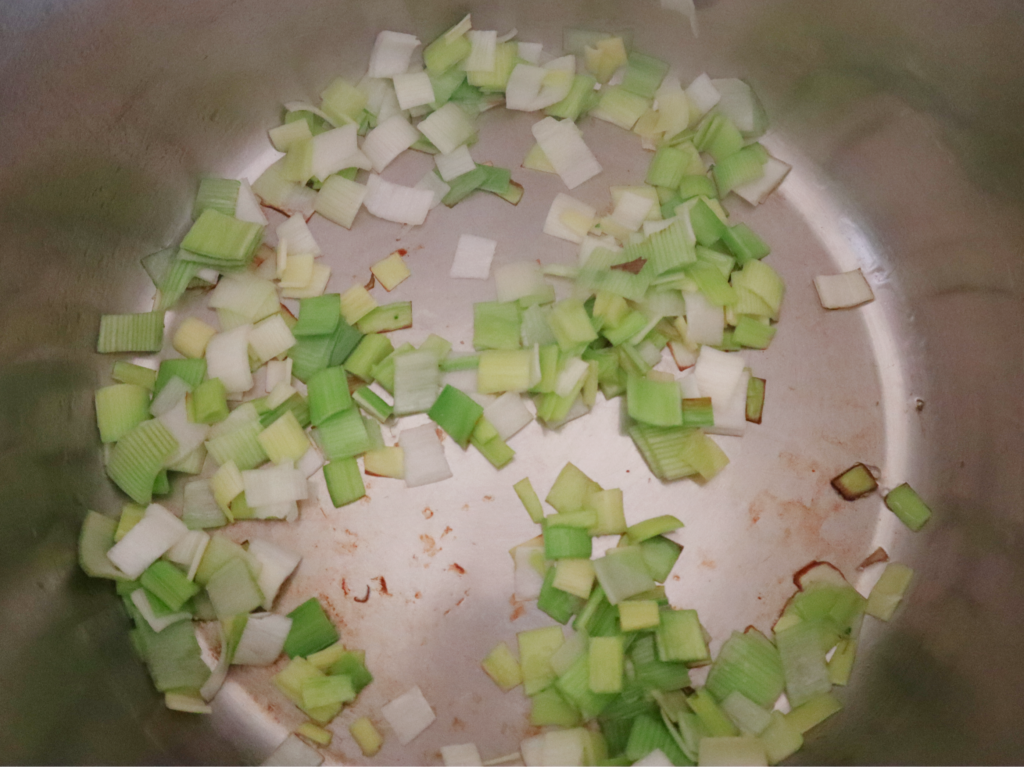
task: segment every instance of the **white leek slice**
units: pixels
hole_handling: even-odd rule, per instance
[[[334,120],[318,107],[309,102],[300,101],[293,101],[285,102],[283,106],[287,112],[307,111],[323,119],[334,127],[336,124]]]
[[[534,420],[533,415],[527,407],[521,395],[515,392],[505,392],[491,403],[484,407],[484,416],[487,420],[497,431],[502,440],[506,441]]]
[[[506,108],[511,110],[524,111],[534,111],[532,104],[539,96],[548,72],[543,67],[526,64],[518,64],[513,70],[509,78],[505,92]]]
[[[281,355],[296,344],[296,340],[284,320],[281,314],[277,313],[253,326],[250,332],[248,342],[250,347],[261,364]]]
[[[493,240],[464,233],[460,237],[450,271],[450,277],[455,278],[484,279],[488,278],[497,243]]]
[[[538,565],[542,570],[544,565],[543,545],[519,545],[514,550],[514,591],[515,599],[519,601],[530,601],[538,598],[543,584],[544,577],[538,569]]]
[[[696,117],[702,116],[712,109],[721,99],[721,95],[706,73],[701,73],[685,90],[687,99],[694,112]],[[693,116],[690,121],[693,122]]]
[[[292,371],[293,361],[290,357],[283,361],[272,360],[267,363],[266,372],[266,387],[269,391],[273,391],[279,384],[284,383],[290,384],[292,379]]]
[[[358,151],[357,140],[358,127],[354,125],[347,125],[324,132],[312,138],[313,148],[312,171],[314,177],[323,181],[333,174],[348,167],[353,167],[345,163]]]
[[[585,237],[596,221],[596,209],[564,193],[558,193],[553,200],[543,228],[544,233],[576,243],[582,243]]]
[[[725,323],[724,312],[722,306],[715,306],[702,293],[683,293],[686,308],[687,338],[693,343],[713,346],[720,345],[723,339]]]
[[[547,158],[568,188],[573,189],[601,172],[602,167],[585,143],[571,120],[560,121],[551,117],[547,117],[532,126],[533,135]]]
[[[678,78],[670,74],[666,76],[655,94],[657,105],[658,119],[654,129],[668,137],[674,136],[687,128],[690,116],[690,107],[689,102]]]
[[[507,302],[529,297],[547,295],[550,290],[549,284],[545,281],[542,269],[536,261],[520,261],[502,265],[495,270],[495,285],[498,302]]]
[[[180,401],[184,399],[186,394],[192,392],[192,387],[177,375],[171,377],[160,391],[153,399],[150,405],[149,411],[152,416],[159,417],[172,409]]]
[[[190,421],[186,402],[183,397],[177,404],[157,419],[167,428],[178,442],[178,448],[165,462],[165,466],[172,466],[178,463],[201,445],[207,438],[210,426],[205,424],[197,424]]]
[[[713,406],[716,400],[724,405],[731,399],[744,375],[745,361],[739,354],[725,352],[706,345],[701,348],[695,367],[694,374],[702,397],[711,397]]]
[[[539,43],[523,42],[521,41],[517,43],[518,47],[518,57],[529,64],[538,65],[540,60],[543,49],[543,44]]]
[[[860,268],[852,271],[836,275],[822,275],[814,277],[814,284],[822,306],[826,309],[839,309],[855,307],[873,300],[874,295]]]
[[[403,451],[406,486],[416,487],[444,480],[451,477],[452,473],[444,454],[444,449],[431,422],[412,429],[403,430],[399,436],[399,445]]]
[[[632,191],[627,191],[620,196],[611,217],[615,222],[632,232],[637,232],[641,227],[656,203],[649,197]]]
[[[449,182],[458,177],[476,169],[476,165],[467,146],[462,145],[450,154],[441,154],[435,155],[435,163],[442,180]]]
[[[289,256],[295,254],[310,254],[314,256],[321,255],[321,250],[308,227],[303,216],[296,214],[277,226],[276,233],[279,241],[283,240],[287,242],[287,252]]]
[[[354,220],[366,196],[366,186],[339,175],[332,175],[325,181],[317,195],[315,206],[316,212],[335,223],[347,229],[351,229]]]
[[[403,111],[430,104],[435,100],[432,83],[427,72],[417,72],[394,75],[393,82],[398,103]]]
[[[331,274],[331,269],[327,265],[317,262],[313,264],[311,277],[309,282],[305,287],[284,288],[281,292],[281,297],[286,298],[299,299],[319,296],[323,294],[329,281]]]
[[[172,613],[158,617],[152,607],[145,589],[139,588],[131,593],[131,600],[152,630],[158,633],[170,625],[185,620],[191,620],[193,616],[188,612]]]
[[[312,443],[306,452],[296,463],[296,470],[300,471],[307,479],[317,472],[325,464],[325,460],[320,450]]]
[[[239,324],[255,322],[279,310],[276,288],[271,281],[246,272],[241,273],[225,275],[209,295],[208,300],[209,307],[218,310],[228,310],[240,316],[244,321]],[[223,331],[233,329],[222,326]]]
[[[744,369],[737,384],[729,398],[724,400],[720,397],[712,397],[712,406],[714,422],[713,426],[704,428],[705,433],[729,436],[743,436],[747,427],[746,410],[747,389],[751,375],[749,369]]]
[[[469,767],[482,764],[482,759],[475,743],[467,743],[463,744],[451,745],[441,747],[441,754],[443,762],[446,767]]]
[[[265,610],[270,610],[277,594],[285,580],[291,575],[301,560],[300,556],[262,539],[250,539],[248,552],[263,564],[256,582],[264,596],[262,605]]]
[[[135,580],[154,562],[187,534],[189,530],[178,517],[159,504],[150,504],[141,520],[126,533],[124,537],[108,550],[106,557],[130,579]]]
[[[472,45],[470,53],[462,65],[466,71],[494,72],[496,64],[497,31],[469,30],[466,35]]]
[[[417,685],[410,689],[381,708],[381,713],[395,733],[401,745],[406,745],[427,728],[437,718]],[[433,426],[427,426],[432,430]]]
[[[252,325],[247,324],[213,336],[208,343],[206,353],[208,378],[220,378],[227,392],[233,394],[244,393],[253,387],[253,380],[248,358],[248,343]]]
[[[284,644],[291,627],[292,619],[286,616],[272,613],[254,613],[249,616],[231,663],[238,665],[247,665],[266,666],[274,663],[283,651]]]
[[[375,174],[371,174],[367,183],[367,192],[363,202],[369,212],[378,218],[404,224],[418,225],[424,222],[433,200],[433,191],[401,186],[384,180]]]
[[[398,114],[388,118],[367,134],[362,146],[362,151],[370,160],[376,173],[380,173],[400,154],[411,147],[419,139],[419,132],[408,121],[403,115]]]
[[[476,132],[476,125],[466,112],[454,102],[448,102],[418,124],[417,128],[441,153],[450,154],[459,146],[467,142]]]
[[[308,496],[308,486],[305,476],[299,471],[283,465],[274,467],[242,472],[243,483],[246,503],[251,507],[267,506],[305,500]]]
[[[290,123],[286,123],[275,127],[269,130],[269,137],[275,149],[281,152],[287,152],[290,146],[299,141],[312,138],[312,134],[310,130],[309,125],[305,120],[297,120]]]
[[[374,78],[388,78],[405,73],[409,67],[413,52],[420,44],[419,39],[412,35],[391,31],[382,31],[378,35],[371,53],[368,69],[368,76]]]
[[[265,226],[269,223],[252,188],[247,180],[241,179],[236,204],[235,217],[242,221],[254,223]]]

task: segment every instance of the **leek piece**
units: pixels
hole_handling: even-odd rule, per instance
[[[302,707],[302,685],[308,680],[314,678],[322,678],[326,675],[311,663],[301,657],[293,657],[291,661],[277,674],[272,678],[274,683],[282,693],[298,706]],[[331,719],[341,711],[341,704],[333,704],[320,709],[304,710],[311,719],[325,723]]]
[[[163,345],[164,315],[162,311],[137,314],[109,315],[101,316],[96,350],[100,353],[133,352],[159,352]]]
[[[676,186],[679,195],[682,200],[687,200],[696,197],[717,198],[717,191],[715,185],[707,176],[701,173],[694,175],[683,175]],[[671,210],[675,210],[674,206]]]
[[[643,558],[642,549],[638,546],[620,546],[606,552],[604,556],[594,560],[594,565],[598,580],[610,605],[616,605],[623,600],[654,588],[656,584],[651,577]]]
[[[701,292],[714,306],[734,306],[738,299],[735,290],[717,267],[705,261],[698,260],[687,267],[687,273],[697,284]]]
[[[554,688],[550,687],[536,694],[531,697],[530,724],[537,727],[552,725],[563,727],[574,727],[580,724],[580,712],[571,704]]]
[[[588,653],[583,653],[574,662],[569,669],[559,676],[555,683],[557,689],[567,701],[577,708],[584,719],[591,719],[599,715],[614,698],[614,694],[593,692],[590,688],[590,662]]]
[[[364,334],[369,334],[385,332],[412,327],[413,323],[412,308],[411,302],[397,302],[376,307],[362,317],[356,324],[357,329]]]
[[[453,207],[482,186],[489,177],[488,172],[481,166],[477,166],[472,170],[467,172],[448,181],[449,191],[442,197],[442,203],[449,207]]]
[[[743,146],[743,139],[738,130],[728,118],[723,115],[713,113],[707,115],[698,126],[693,142],[697,149],[711,155],[714,160],[718,162],[740,150]]]
[[[565,640],[560,626],[548,626],[517,633],[517,640],[525,694],[529,696],[549,687],[556,680],[556,674],[551,665],[551,657],[558,648],[562,646]]]
[[[404,460],[403,451],[399,446],[372,449],[363,454],[364,470],[367,475],[380,476],[399,479],[404,478]]]
[[[712,170],[715,182],[718,189],[718,197],[723,198],[731,191],[761,178],[764,174],[764,165],[768,158],[767,153],[760,144],[753,144],[745,147],[724,158],[718,160]]]
[[[341,125],[356,121],[368,102],[366,94],[340,77],[332,81],[325,90],[321,92],[321,109],[334,124]]]
[[[646,566],[652,578],[658,582],[666,581],[681,552],[682,548],[679,544],[661,536],[657,536],[646,540],[640,544]]]
[[[761,739],[765,745],[769,764],[776,764],[784,760],[800,749],[803,744],[802,734],[792,725],[780,711],[772,711],[770,715],[771,721],[767,728],[761,733]]]
[[[889,562],[879,580],[872,589],[867,602],[866,613],[887,622],[892,616],[910,585],[913,575],[913,570],[905,565],[899,563]]]
[[[259,561],[238,544],[220,535],[212,535],[204,552],[198,567],[194,575],[194,581],[203,586],[207,585],[212,576],[233,559],[239,559],[245,563],[255,578],[263,568]]]
[[[209,453],[218,464],[222,465],[231,461],[235,463],[238,469],[243,471],[254,469],[269,460],[258,438],[263,428],[258,421],[247,423],[226,433],[210,439],[205,443]]]
[[[759,349],[767,349],[776,332],[776,328],[761,322],[748,315],[741,315],[738,319],[733,334],[733,342],[744,347]]]
[[[551,506],[561,513],[565,513],[582,510],[590,494],[600,491],[601,487],[572,463],[567,463],[561,470],[545,500]]]
[[[195,421],[198,423],[207,424],[219,423],[228,417],[229,413],[226,396],[226,390],[222,381],[218,378],[212,378],[202,382],[193,390],[191,397]]]
[[[122,361],[117,361],[114,365],[112,373],[112,378],[120,383],[137,385],[152,391],[156,380],[157,372],[148,368]]]
[[[581,344],[588,344],[598,338],[582,301],[570,298],[557,302],[553,307],[547,318],[548,323],[557,340],[561,351],[567,351],[575,348]]]
[[[679,220],[670,225],[650,235],[644,243],[644,255],[649,263],[651,272],[656,275],[660,275],[688,265],[694,262],[696,258],[693,235],[687,229],[684,223]]]
[[[359,746],[364,756],[369,757],[375,756],[378,752],[383,743],[383,738],[376,729],[370,719],[364,716],[353,722],[349,727],[349,733]]]
[[[349,678],[357,694],[373,681],[373,676],[367,668],[364,661],[364,655],[362,651],[351,650],[342,652],[330,665],[328,673],[332,675],[343,675]],[[316,663],[314,658],[321,653],[317,653],[308,657],[311,662]]]
[[[500,642],[488,654],[481,663],[483,669],[502,690],[507,692],[523,682],[522,671],[518,662],[508,647],[504,642]]]
[[[620,346],[641,332],[648,322],[647,316],[638,311],[631,311],[617,323],[601,328],[601,334],[612,346]]]
[[[660,623],[655,633],[659,658],[663,661],[676,661],[694,665],[700,665],[710,661],[710,655],[696,610],[661,610]]]
[[[794,708],[785,716],[789,724],[802,734],[806,733],[811,729],[842,709],[842,704],[832,693],[826,693],[815,697]]]
[[[229,507],[230,515],[235,521],[255,518],[255,511],[248,504],[243,493],[232,500]]]
[[[373,369],[394,351],[394,347],[389,339],[383,335],[371,333],[363,336],[359,343],[345,361],[345,369],[350,373],[366,381],[373,379]]]
[[[520,348],[521,320],[519,306],[514,302],[482,302],[474,304],[474,328],[473,345],[476,350],[490,349],[513,350]]]
[[[547,115],[561,119],[567,119],[577,122],[583,114],[590,109],[592,97],[597,80],[589,75],[575,75],[568,94],[560,101],[544,110]]]
[[[206,589],[218,618],[223,620],[242,613],[247,613],[260,607],[264,598],[250,570],[242,559],[231,559],[213,574],[206,585]]]
[[[545,558],[551,560],[566,558],[590,558],[592,551],[592,541],[586,530],[581,528],[562,526],[546,526],[543,535],[544,540]]]
[[[697,242],[701,245],[707,247],[722,239],[729,230],[727,226],[708,205],[706,198],[699,198],[689,209],[690,222]]]
[[[186,484],[184,491],[184,496],[182,520],[191,531],[224,526],[229,521],[217,501],[207,480],[197,480]]]
[[[464,449],[468,446],[470,438],[477,423],[483,414],[483,407],[461,391],[450,385],[446,385],[428,411],[428,417],[436,423],[458,444]]]
[[[326,294],[321,296],[301,299],[298,323],[290,330],[295,337],[307,336],[319,336],[334,333],[340,321],[340,294]]]
[[[203,380],[207,372],[207,361],[202,358],[197,359],[170,359],[162,361],[159,367],[156,381],[154,387],[154,396],[158,395],[163,388],[172,378],[177,377],[187,384],[190,391],[194,391]]]
[[[84,519],[79,536],[78,555],[79,566],[90,577],[113,579],[119,581],[125,580],[126,576],[108,559],[107,553],[114,544],[116,531],[119,526],[118,522],[95,511],[89,511]]]
[[[366,386],[362,386],[355,390],[351,396],[357,405],[374,418],[381,423],[385,423],[393,414],[393,408],[373,391]]]
[[[766,383],[765,379],[751,377],[748,381],[748,386],[745,412],[747,422],[760,424],[762,420]]]
[[[371,374],[373,380],[377,383],[389,393],[394,395],[395,360],[400,356],[416,351],[415,347],[411,344],[407,342],[395,349],[382,360],[373,366]]]
[[[157,475],[153,485],[153,495],[158,496],[163,496],[170,493],[169,477],[166,468],[163,468]]]
[[[687,702],[690,707],[699,718],[702,725],[712,737],[734,737],[739,736],[739,730],[725,714],[707,690],[703,688],[698,690],[692,695],[688,697]]]
[[[514,42],[506,42],[495,45],[494,50],[494,65],[492,69],[485,71],[474,71],[467,68],[467,82],[485,93],[504,92],[510,76],[517,63],[518,57],[518,45]]]
[[[712,737],[704,738],[700,741],[698,763],[702,767],[714,767],[720,765],[768,765],[765,745],[757,737],[741,736],[737,737]]]
[[[330,461],[357,456],[372,448],[365,424],[357,409],[351,408],[333,415],[314,428],[314,437],[325,457]]]
[[[200,587],[190,581],[182,571],[167,561],[157,560],[144,571],[139,579],[140,584],[153,595],[159,599],[173,611],[178,611],[198,592]]]
[[[511,173],[510,169],[481,165],[476,166],[485,173],[485,177],[479,188],[482,190],[504,197],[508,195],[511,185]]]
[[[660,381],[629,375],[627,381],[627,405],[629,417],[639,421],[657,426],[679,426],[683,425],[681,395],[679,387],[674,380],[668,381]]]
[[[591,112],[592,116],[616,125],[625,130],[632,130],[637,121],[651,106],[650,100],[639,95],[632,93],[621,86],[608,86],[601,89],[601,95],[597,105]]]
[[[628,61],[622,82],[622,88],[647,99],[653,99],[657,90],[668,71],[669,67],[667,63],[660,60],[634,51],[628,55]]]
[[[586,497],[584,508],[594,511],[596,515],[596,521],[589,531],[592,536],[603,535],[620,534],[626,532],[626,528],[621,489],[609,489],[589,492]]]
[[[832,486],[847,500],[855,500],[873,492],[878,488],[877,482],[868,468],[863,463],[858,463],[831,480]]]
[[[293,412],[289,410],[264,429],[257,438],[270,460],[277,465],[287,461],[292,462],[299,460],[309,448],[310,444],[302,427]]]
[[[274,408],[261,413],[259,417],[260,426],[267,428],[278,420],[286,413],[290,412],[295,418],[302,429],[311,424],[308,402],[298,392],[294,392],[283,402]]]
[[[182,258],[180,253],[174,260],[158,286],[159,292],[154,308],[158,311],[164,311],[173,307],[189,287],[200,271],[201,264]]]
[[[548,526],[563,526],[581,528],[589,531],[597,523],[597,515],[595,511],[588,509],[584,509],[574,512],[560,513],[547,517],[545,523]]]
[[[113,542],[119,541],[143,518],[146,508],[130,503],[124,505],[115,530],[113,536]]]
[[[931,516],[931,511],[921,498],[907,483],[903,483],[886,494],[884,501],[886,506],[910,529],[915,532],[919,531]]]
[[[371,266],[371,272],[385,289],[389,292],[409,277],[411,273],[405,263],[400,253],[396,251]]]
[[[481,393],[521,392],[529,390],[532,378],[532,355],[530,350],[507,350],[489,349],[482,352],[479,356],[477,379],[477,390]],[[491,342],[498,341],[497,336],[492,334],[487,340]],[[507,304],[511,306],[514,310],[516,304]],[[507,306],[502,303],[497,306]]]
[[[740,223],[725,229],[721,238],[732,254],[736,257],[739,264],[743,265],[752,260],[761,259],[770,253],[770,247],[745,224]]]
[[[175,454],[178,449],[178,441],[160,420],[148,420],[141,423],[125,434],[115,445],[106,466],[107,474],[136,503],[148,505],[152,498],[154,484],[166,460]]]
[[[833,685],[844,686],[848,684],[851,675],[856,653],[857,639],[847,637],[839,640],[834,653],[828,662],[829,679]]]
[[[589,559],[573,559],[567,558],[558,560],[554,567],[554,578],[551,585],[557,589],[586,600],[591,592],[595,578],[594,569]]]
[[[301,685],[302,705],[304,709],[313,709],[337,703],[348,703],[355,699],[356,693],[349,677],[342,675],[311,677],[303,681]]]
[[[295,731],[297,734],[322,746],[329,746],[333,737],[333,733],[320,727],[311,721],[307,721],[300,725]]]
[[[141,386],[130,384],[118,384],[98,389],[95,394],[96,419],[102,443],[115,442],[138,425],[149,418],[150,399],[149,390]]]
[[[262,241],[264,227],[258,224],[242,221],[213,209],[205,209],[185,236],[181,244],[182,249],[223,265],[247,265]]]
[[[449,154],[454,151],[460,146],[470,141],[476,135],[476,126],[473,120],[462,107],[452,101],[440,107],[417,125],[419,131],[443,154]],[[473,75],[469,73],[467,77],[472,85]]]
[[[334,672],[330,670],[333,665],[346,655],[350,654],[345,648],[343,644],[339,641],[318,652],[313,653],[306,657],[306,660],[324,672],[330,674],[335,673],[347,675],[347,672],[341,671]]]
[[[710,427],[714,425],[714,415],[711,397],[705,398],[683,398],[682,403],[683,426],[701,428]]]
[[[191,621],[180,621],[170,625],[159,632],[153,631],[133,606],[128,609],[135,618],[136,627],[133,633],[136,646],[146,664],[156,689],[161,692],[186,688],[199,689],[210,676],[210,670],[202,660],[200,648]]]
[[[734,632],[723,645],[711,668],[707,680],[707,690],[721,702],[732,692],[739,692],[762,707],[771,707],[784,689],[785,681],[782,660],[776,647],[761,632],[751,629],[744,633]]]
[[[437,38],[424,48],[423,57],[427,72],[433,75],[439,75],[449,71],[457,64],[467,57],[472,49],[472,45],[465,33],[450,34],[458,28],[456,27]],[[461,70],[456,70],[464,79],[465,75]]]
[[[654,714],[643,713],[633,720],[628,739],[624,752],[627,757],[635,763],[642,760],[656,750],[661,751],[669,760],[673,764],[692,764],[676,743],[664,722]]]
[[[332,416],[352,406],[352,398],[349,392],[347,374],[342,366],[324,368],[311,376],[308,382],[308,394],[310,421],[314,426],[318,426]]]
[[[339,508],[349,504],[365,496],[365,488],[356,459],[352,457],[332,460],[323,467],[324,478],[334,507]]]
[[[697,470],[684,459],[687,444],[695,430],[688,428],[670,428],[656,427],[638,423],[630,426],[629,433],[652,472],[661,479],[672,480],[696,474]]]
[[[759,735],[771,724],[771,717],[769,711],[755,703],[738,691],[732,691],[721,703],[721,708],[745,736],[754,736]]]
[[[339,634],[316,598],[311,598],[287,614],[292,620],[292,626],[285,643],[284,652],[290,658],[305,657],[324,649],[338,641]]]
[[[633,601],[623,601],[618,604],[619,618],[620,625],[623,632],[639,631],[658,627],[660,623],[660,614],[657,602],[652,600],[637,600]]]
[[[590,640],[588,648],[589,684],[591,691],[597,693],[617,693],[622,690],[624,665],[624,644],[621,636],[614,637],[594,637]]]
[[[513,485],[513,488],[529,514],[532,521],[539,523],[544,519],[544,513],[540,501],[528,477],[526,477]]]
[[[831,688],[825,657],[825,650],[822,646],[820,623],[816,621],[802,621],[775,633],[775,639],[781,660],[786,683],[786,692],[791,706],[798,706],[817,695],[829,692]]]
[[[355,285],[340,295],[341,313],[344,321],[353,326],[368,313],[378,306],[376,301],[362,285]]]
[[[394,411],[397,416],[428,411],[438,397],[440,385],[440,374],[437,355],[431,351],[414,351],[394,357]]]

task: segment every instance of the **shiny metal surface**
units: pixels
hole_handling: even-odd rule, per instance
[[[239,541],[256,532],[307,554],[278,603],[285,610],[314,593],[324,598],[349,644],[364,648],[377,680],[337,722],[329,760],[361,761],[344,728],[415,683],[433,704],[439,720],[405,750],[389,742],[378,762],[437,763],[439,746],[475,739],[485,759],[512,751],[526,730],[521,693],[500,694],[476,665],[494,643],[547,620],[511,602],[509,546],[534,534],[510,487],[525,474],[544,492],[568,459],[607,486],[623,487],[629,521],[669,511],[682,517],[684,553],[668,586],[674,604],[698,609],[717,646],[734,627],[768,627],[789,594],[792,571],[813,559],[829,559],[854,579],[856,565],[878,544],[921,574],[909,604],[890,626],[869,624],[844,713],[814,733],[796,759],[806,763],[1020,763],[1024,758],[1022,632],[1024,625],[1022,282],[1024,172],[1024,21],[1019,5],[1006,2],[715,2],[699,4],[701,35],[694,41],[683,18],[650,2],[360,3],[187,2],[179,4],[12,2],[0,6],[0,261],[3,265],[0,362],[0,761],[7,763],[223,763],[260,760],[301,718],[271,687],[266,669],[234,670],[210,720],[167,712],[130,652],[122,610],[106,584],[86,579],[75,566],[76,530],[87,507],[114,513],[122,502],[103,478],[93,422],[92,390],[107,381],[111,360],[92,353],[100,313],[148,309],[152,289],[136,259],[181,237],[200,174],[253,174],[268,162],[266,136],[284,100],[311,98],[336,74],[360,75],[376,31],[388,27],[430,39],[469,8],[480,28],[519,28],[520,37],[558,50],[562,27],[633,28],[638,48],[669,59],[683,80],[702,72],[749,78],[767,106],[774,127],[766,144],[796,167],[777,195],[759,209],[731,206],[773,245],[772,261],[789,285],[783,321],[770,351],[746,356],[769,385],[765,422],[742,440],[722,439],[733,465],[707,486],[657,483],[618,431],[617,404],[551,433],[533,425],[513,440],[517,461],[498,475],[478,455],[445,445],[456,479],[410,492],[379,478],[368,481],[369,501],[336,512],[328,502],[306,504],[299,525],[247,523],[230,530]],[[406,229],[361,215],[351,234],[316,219],[311,225],[333,268],[332,291],[366,279],[367,266],[401,246],[414,275],[392,295],[414,300],[414,343],[432,331],[469,345],[472,302],[492,298],[490,283],[451,282],[445,277],[459,232],[498,238],[496,263],[527,258],[570,261],[574,249],[539,232],[558,179],[516,169],[527,195],[517,209],[484,196],[432,214],[423,228]],[[907,479],[934,505],[935,517],[917,537],[902,530],[876,499],[843,504],[827,485],[828,478],[857,460],[881,467],[888,486]],[[641,179],[646,163],[636,141],[605,124],[585,120],[584,131],[607,171],[577,190],[579,198],[606,208],[608,185]],[[826,315],[816,303],[811,276],[859,265],[869,275],[878,300],[863,309]],[[475,157],[517,169],[529,143],[530,115],[487,114]],[[415,181],[429,158],[410,155],[386,172],[395,181]],[[877,569],[854,581],[868,589]]]

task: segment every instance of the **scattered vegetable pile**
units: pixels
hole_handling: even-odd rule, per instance
[[[219,328],[194,315],[179,321],[170,341],[175,352],[155,369],[120,359],[113,367],[114,384],[96,391],[96,412],[108,476],[130,499],[117,519],[89,511],[81,533],[80,564],[90,576],[113,579],[134,623],[132,640],[171,709],[207,713],[232,664],[271,665],[284,653],[290,660],[273,681],[309,719],[270,758],[279,764],[323,761],[307,743],[330,745],[329,722],[373,680],[362,652],[345,646],[316,598],[285,615],[273,612],[275,597],[302,557],[256,537],[241,546],[212,531],[240,520],[296,519],[319,471],[336,508],[364,497],[363,473],[424,485],[453,476],[434,423],[461,449],[475,449],[499,470],[515,459],[509,440],[535,418],[551,429],[589,412],[598,399],[624,398],[629,434],[652,472],[661,479],[714,478],[729,461],[710,435],[742,435],[748,422],[760,423],[766,388],[735,350],[768,348],[776,332],[786,288],[765,259],[771,248],[745,224],[732,222],[720,200],[733,193],[756,206],[782,182],[790,168],[755,141],[766,129],[765,113],[746,82],[702,75],[684,88],[665,62],[633,50],[620,35],[567,31],[566,55],[548,60],[541,46],[472,28],[469,16],[414,56],[421,42],[409,33],[380,32],[362,81],[333,80],[318,105],[291,102],[269,139],[282,154],[255,182],[207,177],[200,182],[191,227],[178,245],[142,259],[158,291],[153,312],[101,318],[99,353],[164,353],[165,316],[190,288],[205,288]],[[800,747],[803,733],[840,708],[830,690],[847,682],[864,613],[888,620],[909,583],[909,569],[891,563],[867,601],[829,565],[804,573],[771,638],[753,629],[731,636],[713,661],[696,611],[671,608],[662,587],[682,548],[664,535],[682,526],[665,515],[626,528],[621,490],[605,490],[569,463],[545,499],[558,513],[548,516],[528,479],[514,487],[543,534],[513,549],[516,594],[575,631],[567,640],[559,625],[518,634],[519,659],[502,643],[484,660],[484,668],[504,690],[522,684],[532,703],[531,723],[561,726],[521,744],[525,764],[679,764],[776,763]],[[510,110],[541,112],[523,167],[558,175],[570,191],[603,171],[576,123],[588,115],[633,132],[653,154],[643,186],[613,187],[607,215],[563,192],[554,197],[542,231],[580,246],[577,265],[507,262],[494,270],[496,300],[474,305],[473,354],[453,354],[451,341],[430,334],[420,345],[394,345],[386,333],[413,326],[411,302],[379,303],[367,285],[327,294],[332,271],[306,222],[315,214],[350,229],[361,212],[402,225],[420,225],[437,205],[452,206],[478,192],[515,205],[528,192],[506,170],[473,159],[480,112],[501,105]],[[380,712],[402,745],[413,740],[435,716],[415,686]],[[464,234],[452,261],[452,279],[488,279],[497,242]],[[850,307],[873,298],[860,271],[815,280],[824,307]],[[435,166],[415,187],[399,186],[381,175],[397,156],[409,149],[434,154]],[[911,529],[919,529],[930,512],[908,485],[888,493],[886,503]],[[398,251],[372,265],[373,280],[387,292],[415,275]],[[833,483],[850,500],[878,488],[870,471],[860,463]],[[204,663],[192,622],[217,621],[221,646],[214,668]],[[383,738],[366,716],[349,728],[365,755],[375,755]],[[401,428],[397,445],[386,445],[380,425],[424,412],[434,424]],[[182,509],[152,502],[184,474]],[[480,760],[474,744],[445,748],[448,764]],[[592,537],[622,535],[617,547],[592,560]],[[692,688],[688,668],[712,664],[705,687]],[[288,216],[272,232],[263,205]],[[791,711],[773,710],[784,692]]]

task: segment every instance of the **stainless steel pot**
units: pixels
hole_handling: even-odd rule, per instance
[[[471,456],[452,456],[457,480],[408,493],[373,481],[368,504],[342,510],[306,508],[300,525],[260,531],[308,553],[281,604],[321,594],[351,645],[365,647],[378,681],[362,695],[356,713],[370,713],[412,683],[421,684],[439,721],[406,750],[389,744],[381,761],[431,763],[440,745],[475,739],[486,759],[513,750],[526,729],[520,693],[499,694],[475,666],[492,644],[542,620],[509,604],[511,568],[502,550],[533,533],[509,488],[523,474],[545,489],[568,459],[608,486],[623,486],[631,519],[671,510],[685,521],[684,555],[669,586],[674,603],[698,608],[716,643],[749,622],[767,628],[791,590],[788,575],[811,559],[830,559],[863,587],[873,575],[854,568],[878,544],[920,576],[910,599],[891,625],[870,625],[843,713],[816,731],[796,760],[808,763],[1020,763],[1023,759],[1024,515],[1022,204],[1024,197],[1024,16],[1017,2],[698,1],[701,35],[694,40],[683,17],[651,0],[480,3],[192,1],[155,5],[106,0],[86,3],[9,1],[0,8],[0,262],[3,266],[0,355],[0,488],[0,761],[8,763],[219,763],[261,759],[299,720],[259,672],[235,673],[210,719],[166,712],[130,651],[123,612],[106,584],[87,580],[74,563],[77,530],[87,507],[116,514],[122,501],[104,479],[93,422],[92,389],[108,381],[110,361],[93,352],[99,314],[146,309],[152,293],[137,258],[180,237],[201,174],[248,174],[266,159],[266,130],[277,122],[282,101],[314,97],[335,74],[360,75],[376,32],[387,27],[431,38],[469,9],[480,28],[509,29],[558,50],[563,27],[632,28],[638,49],[667,58],[684,80],[701,72],[749,79],[765,103],[773,125],[767,144],[796,167],[778,194],[762,208],[733,207],[773,244],[772,261],[790,285],[784,320],[772,349],[749,360],[769,380],[766,422],[727,449],[734,464],[709,486],[657,484],[616,430],[617,410],[609,406],[557,433],[524,435],[515,468],[498,475]],[[490,298],[488,285],[453,288],[445,276],[458,232],[495,233],[499,259],[571,259],[571,252],[539,234],[539,220],[559,186],[554,179],[516,169],[527,199],[514,211],[497,200],[472,200],[412,231],[368,219],[350,234],[317,228],[335,268],[331,289],[343,289],[396,246],[409,249],[414,278],[395,295],[416,297],[416,341],[432,330],[468,342],[469,302]],[[826,486],[829,478],[857,460],[880,466],[888,486],[908,479],[934,506],[934,519],[916,537],[901,529],[876,498],[846,505]],[[606,160],[606,173],[580,190],[582,198],[607,206],[605,185],[639,178],[645,165],[636,145],[606,124],[584,128]],[[817,305],[810,277],[860,265],[870,277],[878,300],[863,309],[826,315]],[[530,117],[492,116],[477,156],[516,168],[527,148]],[[329,759],[359,761],[341,718]],[[410,157],[393,172],[401,181],[424,171]],[[372,585],[366,606],[351,601]]]

